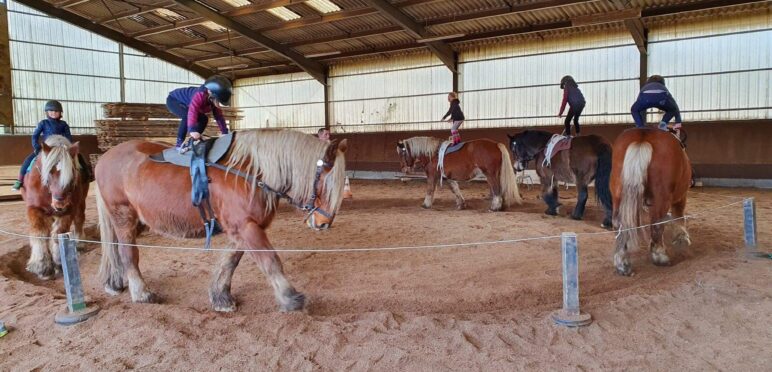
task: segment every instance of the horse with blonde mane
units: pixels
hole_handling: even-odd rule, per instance
[[[419,167],[423,167],[427,177],[427,186],[425,198],[422,207],[429,209],[432,205],[436,187],[441,177],[445,177],[453,193],[456,197],[456,207],[460,210],[465,208],[466,204],[457,182],[470,180],[480,174],[485,174],[490,190],[491,200],[490,211],[499,211],[515,202],[521,204],[522,202],[508,149],[505,145],[486,139],[467,141],[460,150],[445,155],[443,163],[444,175],[438,169],[438,155],[441,143],[440,139],[432,137],[414,137],[399,142],[397,148],[403,173],[408,173]]]
[[[27,217],[30,224],[30,241],[31,251],[27,269],[42,279],[52,279],[61,266],[61,261],[57,235],[68,231],[74,223],[74,239],[82,237],[85,218],[86,200],[89,186],[88,181],[81,170],[78,160],[79,142],[72,144],[66,137],[51,134],[42,144],[42,150],[35,160],[30,171],[25,176],[21,194],[27,206]]]
[[[282,265],[267,236],[266,230],[274,218],[279,197],[287,197],[292,204],[308,206],[307,225],[314,229],[325,229],[330,227],[341,204],[344,184],[346,140],[326,142],[296,131],[265,129],[235,132],[231,147],[218,163],[222,168],[208,168],[210,199],[213,210],[233,249],[223,252],[214,271],[209,296],[215,311],[236,311],[236,302],[231,294],[231,280],[245,250],[262,250],[248,252],[268,279],[281,311],[301,310],[306,298],[293,287],[284,275]],[[152,161],[149,156],[171,147],[167,144],[143,141],[129,141],[112,148],[102,156],[96,168],[97,202],[103,253],[100,271],[106,292],[115,295],[125,288],[124,276],[127,280],[132,302],[158,302],[158,297],[148,289],[139,268],[139,252],[135,245],[138,232],[145,227],[159,234],[181,238],[200,238],[205,236],[204,226],[196,208],[191,205],[191,182],[189,169]]]
[[[614,264],[618,274],[628,276],[632,274],[632,266],[627,251],[638,248],[642,231],[640,227],[642,213],[647,209],[650,220],[650,255],[654,265],[665,266],[670,264],[670,259],[663,242],[664,223],[670,210],[675,221],[676,230],[673,235],[672,246],[683,247],[690,245],[691,241],[685,226],[684,214],[687,200],[687,192],[690,187],[692,171],[689,159],[684,149],[675,136],[667,132],[652,128],[625,130],[614,142],[610,184],[612,195],[614,228],[619,230],[616,240]]]

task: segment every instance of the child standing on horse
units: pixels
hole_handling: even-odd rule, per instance
[[[59,135],[63,136],[72,142],[72,137],[69,126],[66,121],[62,120],[63,108],[61,102],[54,100],[45,103],[44,110],[47,118],[39,122],[32,135],[32,141],[33,153],[27,156],[23,163],[17,180],[12,187],[12,191],[19,191],[23,185],[25,175],[32,162],[41,150],[41,143],[45,141],[50,135]],[[80,164],[83,175],[90,183],[93,180],[90,166],[85,160],[82,154],[78,154],[78,160]]]
[[[214,75],[206,80],[203,85],[196,87],[188,87],[176,89],[169,93],[166,103],[168,110],[181,119],[178,129],[176,144],[177,149],[181,150],[187,134],[195,140],[199,140],[207,125],[209,119],[206,114],[211,111],[222,134],[227,134],[228,130],[220,106],[229,104],[232,93],[232,85],[229,79],[219,75]]]
[[[659,129],[667,131],[669,121],[675,116],[675,124],[674,129],[678,130],[682,127],[682,122],[678,105],[666,87],[665,82],[663,77],[659,75],[652,75],[641,89],[636,102],[631,106],[631,111],[636,127],[641,128],[645,127],[645,120],[646,110],[650,108],[657,108],[665,112],[659,125]]]
[[[448,122],[452,123],[451,130],[451,137],[450,139],[454,145],[460,142],[460,138],[459,129],[463,123],[465,119],[464,115],[460,107],[460,101],[457,96],[457,92],[450,92],[448,95],[448,102],[450,102],[450,107],[446,114],[443,116],[442,121],[446,120],[449,116],[450,118]]]
[[[584,96],[572,76],[566,75],[561,79],[560,88],[563,89],[563,97],[558,117],[562,117],[566,105],[568,102],[569,108],[564,124],[565,128],[562,135],[571,136],[571,122],[573,119],[575,130],[575,135],[580,136],[580,129],[579,118],[586,104]]]

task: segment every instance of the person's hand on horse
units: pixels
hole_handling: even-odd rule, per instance
[[[197,141],[201,139],[201,134],[197,132],[190,132],[190,137]]]

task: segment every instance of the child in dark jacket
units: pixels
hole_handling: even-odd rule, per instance
[[[445,121],[447,117],[451,118],[447,121],[452,123],[451,130],[451,138],[450,138],[454,145],[460,142],[460,135],[458,130],[463,123],[465,119],[464,115],[460,107],[460,102],[457,97],[457,93],[453,92],[448,94],[448,100],[450,103],[449,111],[443,116],[442,121]]]
[[[635,122],[636,127],[641,128],[645,127],[645,120],[646,110],[653,107],[666,111],[659,124],[659,129],[664,130],[668,130],[667,126],[670,120],[675,116],[675,124],[674,128],[677,130],[681,128],[682,122],[678,105],[666,87],[665,82],[663,77],[659,75],[653,75],[647,79],[647,83],[642,87],[636,101],[631,108],[631,113]]]
[[[19,176],[17,180],[12,187],[12,191],[18,191],[22,187],[27,170],[32,162],[41,150],[41,143],[45,141],[50,135],[60,135],[65,137],[72,143],[72,137],[69,125],[62,119],[63,108],[60,102],[54,100],[46,102],[44,108],[47,118],[39,122],[32,135],[32,141],[33,153],[27,156],[22,165]],[[85,177],[90,182],[93,180],[90,165],[86,163],[82,155],[78,153],[78,160]]]
[[[571,136],[571,122],[573,118],[575,130],[575,135],[580,136],[580,129],[579,118],[586,104],[584,96],[572,76],[568,75],[561,79],[560,87],[563,89],[563,98],[558,116],[558,117],[562,117],[566,105],[568,102],[569,108],[564,124],[565,128],[563,134],[567,136]]]

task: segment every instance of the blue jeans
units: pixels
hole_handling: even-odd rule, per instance
[[[177,147],[181,146],[188,132],[187,122],[188,110],[188,106],[171,96],[167,97],[166,105],[170,112],[181,119],[178,129],[176,144]],[[199,114],[197,121],[197,126],[194,128],[196,132],[203,133],[208,123],[209,119],[205,114]]]
[[[36,152],[32,153],[26,157],[21,167],[18,180],[22,182],[31,163],[35,157],[36,156]]]
[[[631,108],[631,112],[637,128],[641,128],[645,126],[645,122],[644,117],[648,108],[657,108],[666,112],[665,113],[661,121],[667,124],[674,116],[677,123],[681,123],[680,111],[674,99],[669,93],[664,92],[662,93],[640,93],[636,101]]]

